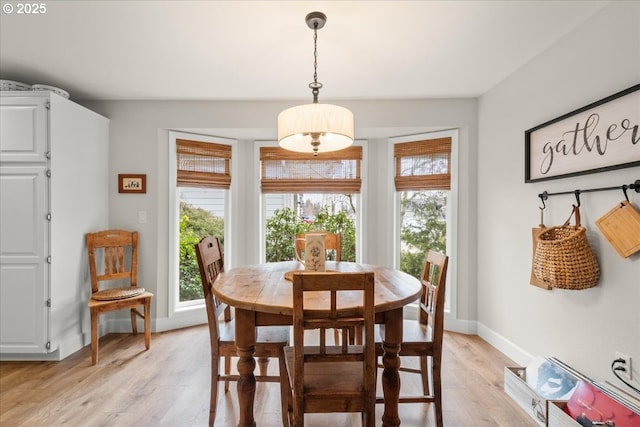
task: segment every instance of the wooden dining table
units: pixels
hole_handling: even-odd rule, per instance
[[[240,377],[237,386],[239,405],[239,427],[256,427],[253,411],[256,383],[254,372],[256,363],[254,359],[256,336],[256,326],[291,325],[293,312],[292,283],[289,279],[292,271],[304,270],[304,265],[296,261],[287,261],[234,268],[220,274],[214,283],[213,292],[217,298],[235,308],[235,336],[238,355],[237,369]],[[419,298],[421,290],[421,285],[418,279],[398,270],[366,264],[346,262],[326,262],[327,271],[349,272],[370,271],[375,273],[375,311],[376,323],[384,324],[385,337],[382,337],[384,354],[382,359],[383,371],[381,378],[384,398],[383,426],[399,426],[398,402],[400,391],[400,379],[399,375],[400,359],[398,355],[402,341],[403,307]],[[316,299],[311,308],[321,309],[328,307],[328,300]],[[355,301],[347,297],[344,302],[338,301],[338,305],[343,304],[345,308]]]

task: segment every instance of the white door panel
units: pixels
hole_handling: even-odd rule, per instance
[[[10,161],[15,162],[46,162],[47,142],[47,99],[42,97],[38,98],[30,97],[17,97],[15,98],[2,98],[0,106],[0,160],[4,162]]]
[[[0,191],[2,198],[0,209],[0,352],[42,353],[47,351],[46,344],[48,340],[47,311],[46,302],[48,298],[48,265],[46,261],[48,254],[48,222],[45,216],[47,201],[47,187],[46,166],[34,167],[0,167]]]

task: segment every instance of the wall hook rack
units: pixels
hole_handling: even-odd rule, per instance
[[[629,201],[627,191],[629,189],[635,190],[636,193],[640,193],[640,179],[639,179],[630,184],[625,184],[620,186],[616,186],[599,188],[595,188],[589,189],[558,192],[551,193],[544,191],[538,195],[542,202],[546,208],[545,202],[549,196],[561,195],[574,194],[579,207],[580,203],[579,195],[583,193],[592,192],[603,191],[618,190],[622,190],[627,201]]]

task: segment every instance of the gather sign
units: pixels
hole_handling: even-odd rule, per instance
[[[582,108],[525,131],[525,182],[532,182],[640,165],[640,84]]]

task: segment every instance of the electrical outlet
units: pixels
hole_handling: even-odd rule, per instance
[[[145,211],[138,211],[138,222],[141,223],[147,223],[147,212]]]
[[[616,366],[622,366],[626,369],[623,371],[617,371],[620,376],[629,380],[631,380],[631,374],[632,370],[631,361],[631,357],[619,352],[615,352],[615,360],[620,359],[625,361],[618,364],[617,362]]]

